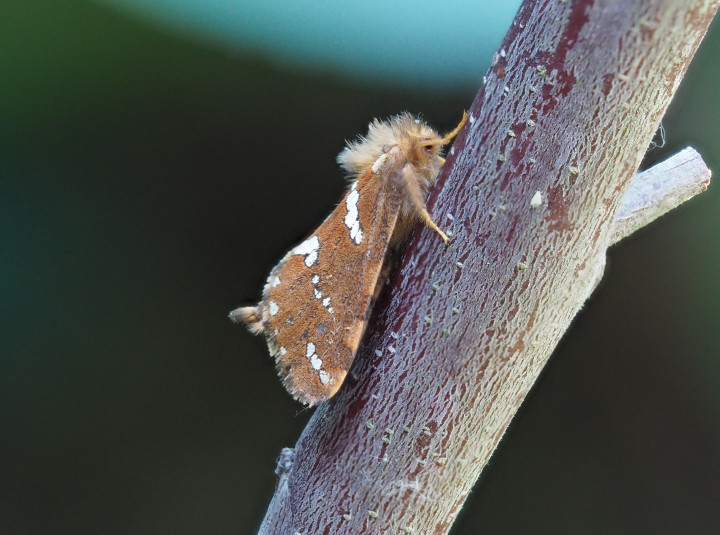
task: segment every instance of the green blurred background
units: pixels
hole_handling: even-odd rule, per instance
[[[206,11],[192,11],[200,2],[124,2],[5,0],[0,4],[0,466],[0,534],[255,533],[273,489],[275,460],[281,447],[293,445],[309,415],[282,390],[262,341],[226,321],[227,310],[257,298],[268,270],[286,250],[324,217],[344,189],[334,155],[372,119],[405,110],[419,112],[440,129],[452,127],[469,103],[518,4],[456,3],[447,17],[436,4],[415,2],[407,19],[367,2],[360,11],[331,10],[328,3],[298,3],[294,11],[254,11],[244,2],[205,2]],[[711,190],[611,250],[604,282],[577,319],[505,437],[452,533],[517,533],[716,533],[720,524],[720,239],[720,189]],[[652,162],[693,144],[713,169],[720,169],[720,106],[718,102],[720,33],[716,20],[664,120],[668,144],[647,154]],[[367,24],[373,19],[402,28],[396,33]],[[389,33],[397,41],[367,46]]]

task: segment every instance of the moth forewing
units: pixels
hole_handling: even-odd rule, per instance
[[[253,319],[259,318],[279,374],[287,390],[299,401],[312,406],[331,397],[341,385],[354,357],[367,321],[370,305],[397,217],[401,198],[390,180],[380,180],[371,170],[351,186],[343,200],[315,232],[288,253],[271,272],[263,293],[263,299],[253,311]]]

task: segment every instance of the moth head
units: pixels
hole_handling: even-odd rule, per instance
[[[431,174],[437,174],[444,161],[443,157],[443,146],[436,142],[440,139],[436,133],[433,137],[423,135],[418,137],[408,150],[406,155],[407,161],[418,171],[422,173],[424,171]]]
[[[407,111],[384,121],[376,119],[369,125],[367,135],[356,140],[348,142],[346,148],[339,154],[337,161],[346,171],[351,178],[355,179],[374,165],[383,154],[393,155],[399,153],[404,163],[396,160],[396,164],[410,163],[420,171],[427,170],[429,174],[436,173],[443,164],[442,154],[443,146],[450,142],[464,122],[451,133],[443,137],[421,119],[414,116]]]
[[[408,163],[419,169],[431,167],[434,168],[442,165],[442,146],[441,139],[437,132],[426,124],[415,118],[416,129],[408,128],[407,132],[401,144],[401,148]]]
[[[399,145],[405,156],[406,161],[414,167],[416,171],[429,177],[437,174],[444,161],[443,154],[444,148],[457,134],[466,121],[466,114],[456,129],[447,134],[442,136],[435,130],[419,119],[406,114],[405,116],[397,116],[403,120],[402,131],[398,137]]]

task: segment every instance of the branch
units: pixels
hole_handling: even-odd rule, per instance
[[[612,232],[611,243],[616,243],[660,216],[707,189],[712,174],[699,154],[692,148],[688,147],[670,158],[635,176],[631,183],[619,209]]]
[[[429,229],[416,228],[378,304],[353,367],[339,395],[318,407],[296,445],[294,467],[285,469],[259,533],[263,534],[447,533],[469,492],[549,356],[602,273],[607,247],[654,216],[662,202],[652,196],[644,209],[626,196],[638,165],[719,4],[720,0],[628,0],[621,2],[606,0],[525,0],[470,111],[471,123],[459,136],[428,202],[430,212],[441,227],[454,233],[448,248]],[[655,175],[646,173],[642,183],[666,184]]]

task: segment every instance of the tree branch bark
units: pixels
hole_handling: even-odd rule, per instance
[[[579,0],[573,1],[525,0],[471,108],[469,125],[459,136],[428,202],[437,224],[454,234],[448,248],[428,229],[416,228],[380,300],[350,374],[338,396],[318,407],[296,445],[294,465],[284,471],[259,533],[272,534],[447,533],[471,488],[560,338],[602,274],[607,247],[655,217],[664,203],[648,194],[644,203],[631,203],[626,191],[646,191],[643,185],[663,183],[663,200],[676,189],[672,177],[665,184],[655,173],[638,175],[635,189],[632,178],[688,65],[718,7],[720,0],[624,0]]]

